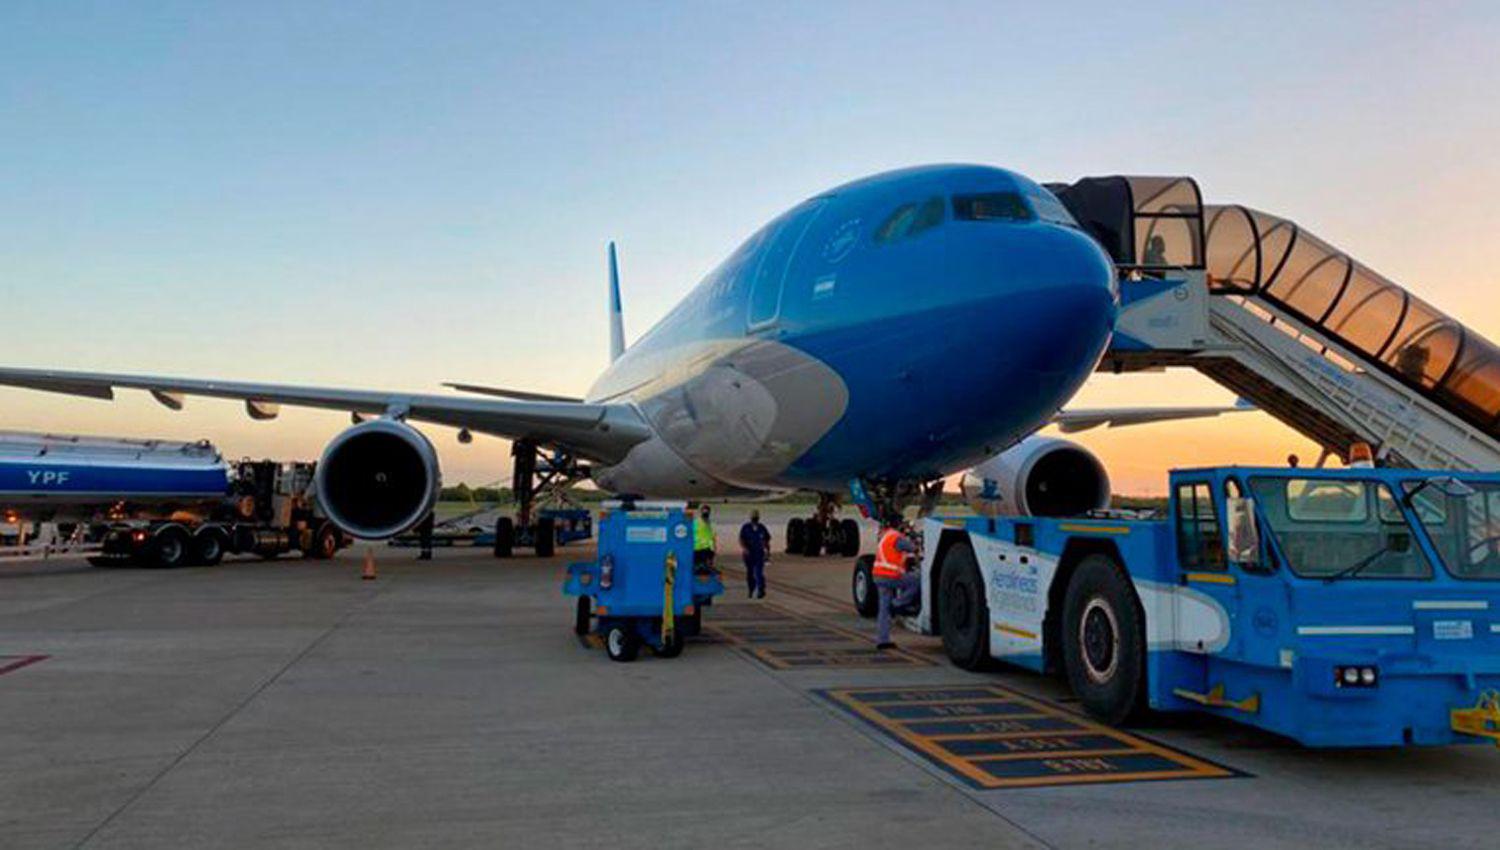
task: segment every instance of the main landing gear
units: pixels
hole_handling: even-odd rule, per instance
[[[839,506],[839,499],[834,494],[819,494],[819,503],[814,515],[809,518],[793,518],[788,523],[786,531],[786,549],[787,553],[816,557],[824,554],[857,557],[860,549],[860,525],[851,518],[838,519],[835,515]]]
[[[588,477],[590,471],[566,450],[543,448],[529,441],[517,441],[511,446],[514,460],[512,490],[517,506],[515,517],[501,516],[495,523],[494,555],[498,558],[510,558],[517,547],[532,548],[539,557],[552,557],[557,541],[556,522],[550,517],[533,517],[536,505],[549,501],[566,501],[565,490],[574,483]]]

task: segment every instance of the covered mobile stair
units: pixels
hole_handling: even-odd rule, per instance
[[[1188,365],[1245,398],[1341,458],[1355,441],[1369,442],[1388,464],[1429,468],[1500,470],[1500,347],[1291,221],[1240,205],[1203,205],[1198,185],[1190,178],[1113,176],[1048,186],[1112,256],[1120,270],[1122,312],[1116,336],[1099,368],[1124,372]]]

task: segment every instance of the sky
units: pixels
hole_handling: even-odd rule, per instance
[[[858,176],[922,162],[988,162],[1046,181],[1116,173],[1190,174],[1210,201],[1240,202],[1289,217],[1492,338],[1500,340],[1500,4],[1492,3],[545,3],[93,3],[6,1],[0,19],[0,364],[428,391],[457,380],[580,395],[607,362],[604,244],[619,241],[627,340],[641,334],[751,231],[804,197]],[[348,421],[344,414],[286,409],[276,422],[250,422],[238,403],[195,398],[178,414],[128,391],[114,403],[0,389],[0,428],[214,440],[231,456],[313,457]],[[1172,465],[1276,461],[1317,450],[1264,413],[1087,433],[1078,438],[1105,459],[1120,493],[1160,493]],[[1233,396],[1193,372],[1092,378],[1076,405],[1221,403]],[[483,436],[463,447],[450,429],[432,428],[448,481],[491,482],[509,474],[506,444]]]

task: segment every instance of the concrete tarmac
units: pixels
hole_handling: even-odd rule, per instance
[[[1250,775],[1244,777],[980,791],[968,787],[812,694],[819,688],[997,683],[1030,695],[1066,700],[1054,681],[1024,673],[967,674],[942,661],[934,640],[902,635],[903,648],[933,663],[892,668],[773,669],[724,639],[690,643],[682,658],[614,664],[572,635],[570,603],[558,593],[565,562],[589,553],[574,546],[559,558],[495,561],[483,550],[441,550],[433,563],[416,563],[413,551],[378,548],[378,580],[359,580],[359,549],[331,561],[243,561],[172,571],[92,569],[78,562],[0,566],[0,657],[48,656],[0,676],[0,847],[957,847],[1493,847],[1500,832],[1500,751],[1487,747],[1319,752],[1231,725],[1193,719],[1139,732]],[[773,609],[829,628],[869,631],[848,609],[845,560],[776,556],[770,571]],[[729,593],[706,622],[756,614],[732,575]]]

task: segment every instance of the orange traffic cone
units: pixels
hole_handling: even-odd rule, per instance
[[[362,572],[361,576],[362,580],[376,580],[377,574],[373,552],[373,548],[367,547],[366,549]]]

